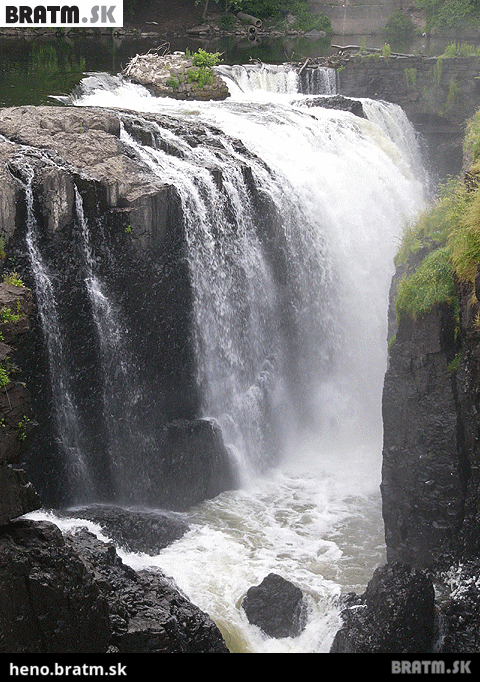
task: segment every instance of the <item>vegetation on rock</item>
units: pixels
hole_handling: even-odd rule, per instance
[[[448,181],[441,189],[434,205],[421,216],[417,222],[406,230],[396,258],[396,266],[405,266],[405,273],[398,285],[395,304],[398,318],[407,315],[416,320],[440,304],[458,306],[455,281],[471,290],[472,301],[478,303],[475,288],[475,281],[480,261],[480,109],[467,125],[464,146],[465,155],[469,160],[469,167],[463,176]]]

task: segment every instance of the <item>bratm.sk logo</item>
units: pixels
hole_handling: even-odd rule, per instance
[[[6,2],[0,2],[0,27],[32,27],[52,27],[56,28],[69,27],[123,27],[123,0],[112,0],[116,4],[106,5],[94,5],[92,1],[81,0],[74,5],[39,5],[33,2],[25,2],[20,5],[7,4]]]

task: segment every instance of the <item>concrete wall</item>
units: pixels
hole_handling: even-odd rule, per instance
[[[377,54],[351,57],[338,71],[338,89],[341,94],[352,97],[367,97],[384,100],[400,105],[427,143],[432,166],[440,177],[461,171],[463,135],[466,121],[480,108],[480,57],[454,58],[429,58],[417,56],[383,58]]]

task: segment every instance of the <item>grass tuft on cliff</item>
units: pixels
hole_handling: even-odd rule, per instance
[[[395,304],[398,319],[407,315],[416,320],[442,303],[458,307],[455,283],[455,278],[471,287],[475,296],[475,279],[480,261],[480,110],[468,124],[465,139],[464,149],[471,161],[469,169],[462,177],[453,179],[445,184],[433,206],[421,216],[417,222],[406,230],[395,261],[397,267],[405,266],[405,273],[398,285]]]
[[[449,250],[446,246],[435,250],[428,254],[413,273],[401,281],[397,291],[396,304],[397,315],[400,319],[404,315],[410,315],[415,321],[441,304],[456,305],[456,292]]]

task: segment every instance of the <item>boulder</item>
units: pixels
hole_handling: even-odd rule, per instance
[[[422,571],[397,562],[377,568],[363,595],[349,595],[346,601],[346,607],[341,613],[345,625],[337,632],[329,653],[428,653],[433,651],[433,646],[435,627],[435,597],[433,584],[430,578]]]
[[[160,448],[163,455],[162,468],[162,476],[165,481],[169,481],[169,485],[164,488],[162,498],[167,508],[176,511],[183,511],[207,499],[212,499],[226,489],[231,489],[237,486],[236,475],[232,462],[232,458],[224,442],[222,432],[218,423],[212,419],[180,419],[170,422],[164,429],[160,444]],[[157,485],[161,486],[160,479]]]
[[[54,523],[21,519],[14,521],[0,530],[0,653],[229,653],[220,632],[210,618],[182,595],[170,579],[159,572],[136,572],[122,562],[112,543],[104,543],[84,529],[63,535]]]
[[[220,632],[209,616],[192,604],[179,591],[172,580],[158,571],[135,571],[123,563],[117,554],[113,545],[104,543],[87,531],[82,529],[65,538],[65,543],[75,551],[91,574],[95,577],[101,596],[107,603],[110,620],[110,630],[109,653],[229,653]]]
[[[18,520],[0,529],[0,647],[1,653],[103,653],[107,651],[110,634],[110,626],[108,605],[93,577],[74,550],[66,544],[59,529],[52,523]]]
[[[243,599],[242,606],[250,623],[257,626],[267,635],[275,638],[296,637],[302,633],[306,623],[307,609],[303,593],[299,588],[279,575],[271,573],[259,585],[251,587]]]
[[[345,97],[341,95],[336,95],[332,96],[326,96],[307,98],[302,104],[309,107],[319,107],[328,109],[332,109],[344,111],[347,111],[361,118],[366,118],[361,101]]]

